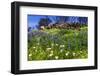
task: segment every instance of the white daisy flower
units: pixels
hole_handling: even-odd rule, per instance
[[[34,51],[37,52],[37,50]]]
[[[33,47],[34,50],[36,47]]]
[[[75,56],[77,54],[73,52],[73,56]]]
[[[47,50],[51,50],[51,48],[47,48]]]
[[[65,45],[60,45],[60,47],[65,47]]]
[[[54,46],[53,42],[51,45],[52,46]]]
[[[79,52],[82,53],[82,51]]]
[[[65,53],[66,56],[70,55],[69,54],[69,52]]]
[[[31,54],[29,54],[29,57],[33,55]]]
[[[50,52],[53,54],[53,51]]]
[[[39,43],[36,44],[39,45]]]
[[[58,44],[54,44],[57,46],[58,46]]]
[[[50,56],[50,57],[54,55],[52,53],[48,55]]]
[[[60,52],[63,52],[63,49],[61,49]]]
[[[55,59],[58,59],[60,57],[56,56],[55,55]]]

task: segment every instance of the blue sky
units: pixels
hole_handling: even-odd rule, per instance
[[[38,25],[39,20],[42,18],[44,18],[44,16],[32,15],[28,15],[28,27],[36,27],[34,26]]]

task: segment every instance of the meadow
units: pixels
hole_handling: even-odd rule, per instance
[[[67,59],[81,59],[88,58],[88,34],[87,36],[88,29],[86,25],[85,27],[81,27],[80,30],[74,29],[75,30],[71,29],[58,29],[54,28],[50,29],[44,29],[43,31],[37,30],[32,30],[32,36],[30,40],[28,42],[28,61],[37,60],[52,60]]]

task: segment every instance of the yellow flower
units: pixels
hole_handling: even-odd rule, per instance
[[[34,50],[36,47],[33,47]]]
[[[37,52],[37,50],[34,51]]]
[[[60,47],[65,47],[65,45],[60,45]]]
[[[53,54],[53,51],[50,52]]]
[[[58,59],[60,57],[56,56],[55,55],[55,59]]]
[[[52,53],[48,55],[50,56],[50,57],[54,55]]]
[[[68,56],[69,52],[64,55]]]
[[[33,55],[31,54],[29,54],[29,57]]]
[[[52,46],[54,46],[53,42],[51,45]]]
[[[73,56],[75,56],[77,54],[73,52]]]
[[[82,51],[79,52],[82,53]]]
[[[36,44],[39,45],[39,43]]]
[[[57,46],[58,46],[58,44],[54,44]]]
[[[51,50],[51,48],[47,48],[47,52],[49,50]]]
[[[63,49],[61,49],[60,52],[63,52]]]

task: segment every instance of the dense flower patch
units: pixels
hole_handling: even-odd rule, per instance
[[[30,34],[29,32],[28,39],[28,59],[29,61],[36,60],[52,60],[67,59],[80,59],[87,58],[88,56],[88,47],[87,49],[88,45],[87,45],[88,40],[87,40],[88,38],[87,27],[83,27],[79,29],[81,30],[79,31],[80,30],[64,29],[58,29],[54,28],[50,29],[45,29],[42,31],[35,31],[33,30]]]

